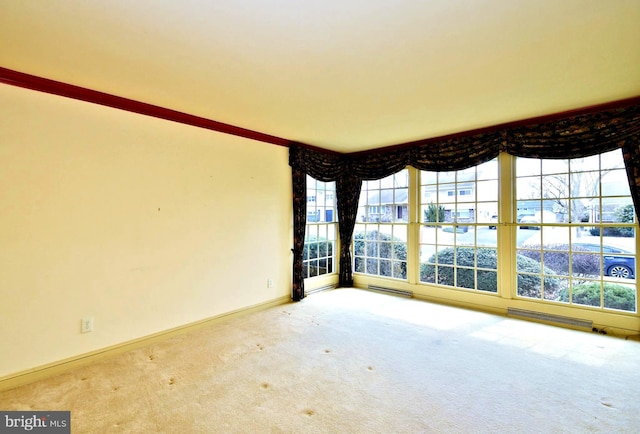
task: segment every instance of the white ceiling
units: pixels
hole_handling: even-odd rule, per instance
[[[640,96],[640,0],[237,0],[0,0],[0,66],[153,104],[272,135],[338,151],[356,151],[408,142],[626,98]]]

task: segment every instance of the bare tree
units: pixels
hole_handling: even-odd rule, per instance
[[[590,167],[584,158],[566,161],[566,172],[546,175],[542,175],[540,183],[530,183],[532,197],[550,201],[553,203],[553,211],[563,216],[563,222],[588,222],[591,203],[591,199],[598,196],[601,180],[612,170],[608,169],[601,170],[597,167]],[[590,169],[592,170],[576,171],[581,169]]]

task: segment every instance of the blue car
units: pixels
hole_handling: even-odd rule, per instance
[[[619,248],[603,245],[602,248],[604,267],[604,275],[612,277],[630,279],[635,278],[635,258],[633,253]],[[574,243],[573,246],[587,250],[597,252],[601,251],[600,245],[596,244],[592,244]]]
[[[622,278],[627,278],[631,279],[635,277],[635,259],[630,257],[616,256],[604,255],[604,261],[605,275],[608,276]]]

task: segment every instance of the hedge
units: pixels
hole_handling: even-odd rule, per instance
[[[572,251],[581,253],[573,255],[572,272],[574,276],[600,276],[600,254],[596,253],[578,245],[574,245]],[[569,272],[569,244],[557,244],[549,244],[544,246],[543,258],[545,267],[553,270],[554,274],[567,276]],[[519,250],[519,254],[523,255],[536,261],[541,262],[541,245],[526,246],[528,250]]]
[[[319,239],[311,238],[305,240],[303,255],[303,275],[306,277],[312,277],[333,272],[333,257],[334,241],[324,239],[324,238]]]
[[[628,311],[635,311],[636,307],[636,298],[634,288],[606,282],[604,284],[604,307],[606,308],[623,310]],[[572,302],[576,304],[601,307],[600,293],[601,289],[599,282],[589,282],[573,287],[572,295]],[[569,302],[569,289],[561,289],[558,300],[564,302]]]
[[[354,252],[355,272],[359,272],[389,277],[402,278],[407,278],[406,263],[407,255],[406,242],[390,235],[376,231],[370,231],[366,232],[359,232],[354,234]]]
[[[497,292],[497,252],[495,248],[480,247],[476,249],[472,247],[460,247],[456,249],[456,262],[457,267],[453,267],[454,261],[454,248],[448,248],[441,250],[437,253],[438,266],[438,284],[453,286],[455,281],[459,287],[493,292]],[[518,294],[522,296],[540,298],[541,295],[540,263],[528,257],[518,254],[516,258],[518,271],[531,274],[518,274]],[[425,282],[435,283],[436,265],[436,258],[434,254],[427,262],[420,265],[420,281]],[[551,297],[555,298],[559,289],[559,279],[545,276],[544,285],[546,298]],[[464,267],[474,267],[477,258],[477,268],[482,268],[487,270],[478,270],[476,274],[472,268],[460,268]],[[552,270],[545,268],[545,274],[553,274]],[[456,271],[457,282],[453,278]]]

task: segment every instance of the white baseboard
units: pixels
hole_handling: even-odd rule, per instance
[[[285,304],[291,301],[290,296],[284,296],[267,302],[261,303],[170,329],[97,350],[22,371],[0,378],[0,391],[7,390],[57,375],[71,369],[87,365],[103,358],[146,347],[158,342],[212,325],[229,319],[256,312],[272,307]]]

